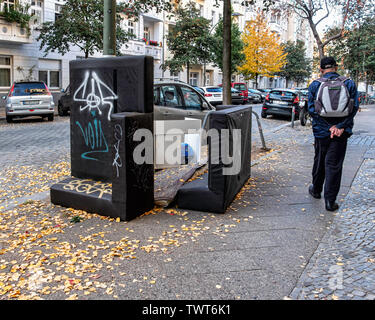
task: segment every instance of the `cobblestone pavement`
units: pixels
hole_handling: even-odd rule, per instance
[[[374,187],[375,167],[375,157],[365,159],[349,193],[336,216],[330,229],[323,239],[317,250],[311,259],[305,271],[291,295],[293,299],[331,299],[359,300],[366,299],[375,300],[375,191]]]
[[[364,160],[352,184],[350,189],[334,219],[330,228],[307,265],[305,270],[289,298],[301,300],[314,300],[318,299],[331,300],[375,300],[375,190],[374,186],[375,168],[375,135],[367,135],[368,131],[361,130],[361,126],[356,126],[353,137],[349,141],[349,146],[364,146],[367,150],[363,157]]]

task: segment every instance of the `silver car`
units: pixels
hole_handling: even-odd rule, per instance
[[[204,96],[191,86],[180,81],[156,81],[154,85],[154,120],[184,120],[186,117],[199,119],[203,121],[209,112],[216,110]]]
[[[53,96],[44,82],[15,82],[11,88],[7,96],[3,96],[3,99],[6,100],[6,119],[8,123],[12,122],[14,118],[20,118],[32,116],[40,116],[43,118],[48,118],[48,121],[54,121],[54,109],[55,105],[53,100]]]

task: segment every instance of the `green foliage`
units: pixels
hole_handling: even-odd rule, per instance
[[[231,63],[231,74],[238,72],[238,67],[242,65],[245,59],[245,55],[243,52],[244,44],[241,38],[241,32],[238,25],[232,21],[231,34],[231,52],[232,56]],[[223,20],[221,19],[218,23],[215,32],[213,40],[215,45],[211,48],[213,57],[213,61],[216,66],[223,70],[223,49],[224,44],[223,37]]]
[[[102,51],[103,47],[103,28],[104,10],[103,1],[97,0],[67,0],[62,9],[61,16],[54,22],[45,22],[42,26],[37,40],[41,41],[40,50],[44,49],[46,55],[50,52],[57,52],[63,55],[70,51],[70,47],[74,45],[78,46],[85,54],[85,58],[97,51]],[[119,54],[121,46],[127,42],[132,35],[122,29],[120,25],[123,18],[119,15],[124,9],[122,5],[117,5],[117,17],[116,21],[117,25],[116,33],[117,43],[117,51]]]
[[[372,18],[367,17],[363,20],[357,20],[357,23],[353,25],[352,29],[346,30],[343,38],[331,44],[327,52],[341,62],[342,71],[347,70],[350,76],[356,81],[375,82],[375,23]],[[333,32],[335,31],[329,30],[326,34]]]
[[[210,20],[201,17],[199,11],[195,6],[195,2],[190,2],[184,7],[180,5],[175,9],[173,14],[176,18],[176,25],[170,29],[166,39],[169,51],[173,54],[172,58],[166,60],[162,66],[163,70],[169,69],[172,72],[177,72],[182,71],[183,67],[186,66],[188,70],[190,65],[207,62],[211,61],[211,56],[210,49],[213,45],[211,36],[210,35]]]
[[[30,34],[30,29],[29,24],[32,16],[28,14],[28,11],[30,7],[30,5],[22,5],[18,3],[16,3],[16,4],[8,9],[8,7],[4,5],[4,8],[2,12],[0,12],[0,16],[6,21],[11,23],[16,22],[14,23],[19,23],[21,27],[22,28],[26,29],[28,33],[29,36]]]
[[[297,40],[297,42],[288,41],[282,45],[284,53],[287,53],[286,59],[286,63],[282,69],[278,74],[283,77],[288,81],[294,81],[298,83],[304,82],[311,76],[312,70],[312,61],[306,57],[306,51],[305,46],[303,41]]]

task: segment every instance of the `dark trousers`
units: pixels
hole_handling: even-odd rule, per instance
[[[331,201],[335,201],[339,192],[341,183],[343,165],[347,148],[347,142],[348,138],[346,136],[329,138],[315,138],[315,156],[313,170],[313,177],[314,193],[321,193],[324,185],[324,199]]]

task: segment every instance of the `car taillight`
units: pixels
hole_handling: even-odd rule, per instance
[[[52,94],[49,90],[46,84],[43,85],[45,85],[45,89],[46,89],[48,95],[51,96]]]
[[[271,100],[270,99],[270,95],[268,94],[265,99],[267,101]]]
[[[212,94],[207,94],[206,92],[205,97],[212,97]]]
[[[14,96],[13,95],[15,84],[12,85],[14,86],[12,86],[8,96],[10,97]]]
[[[300,101],[299,97],[297,96],[293,102],[294,104],[298,104]]]

